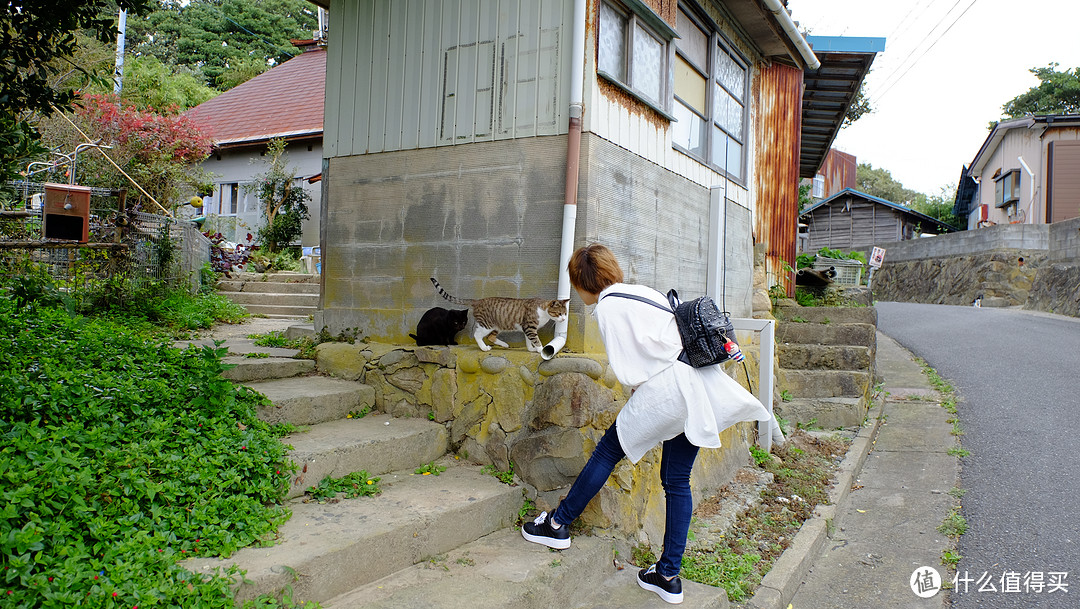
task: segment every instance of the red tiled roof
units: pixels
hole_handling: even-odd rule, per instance
[[[191,109],[186,113],[211,137],[216,147],[262,141],[277,137],[293,137],[305,135],[321,135],[323,130],[326,52],[324,47],[303,53]]]

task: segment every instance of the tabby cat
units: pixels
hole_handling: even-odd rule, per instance
[[[416,334],[409,334],[415,340],[418,346],[435,345],[457,345],[456,335],[466,327],[468,319],[468,309],[451,310],[440,307],[434,307],[424,313],[417,325]]]
[[[475,321],[474,338],[482,351],[489,351],[492,347],[485,342],[485,338],[490,338],[494,344],[504,347],[510,346],[497,338],[500,331],[523,331],[526,338],[526,346],[529,351],[541,352],[543,346],[537,334],[537,329],[552,320],[558,322],[567,319],[569,299],[561,300],[548,300],[537,298],[523,299],[519,298],[491,297],[469,300],[456,298],[447,293],[433,276],[431,281],[440,295],[452,303],[471,307]]]

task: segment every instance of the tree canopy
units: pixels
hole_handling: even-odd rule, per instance
[[[289,39],[309,39],[317,25],[317,8],[305,0],[194,0],[184,3],[174,0],[159,0],[158,8],[141,19],[128,19],[128,48],[135,57],[153,56],[174,71],[179,67],[200,75],[206,85],[224,91],[290,58],[300,52]]]
[[[1008,118],[1019,118],[1029,114],[1034,115],[1074,114],[1080,113],[1080,68],[1057,70],[1059,64],[1051,63],[1047,67],[1033,68],[1029,71],[1039,79],[1039,84],[1009,101],[1002,108]]]
[[[857,167],[856,182],[856,189],[861,192],[899,204],[907,204],[916,199],[921,193],[905,188],[899,181],[894,179],[889,171],[882,168],[874,168],[870,163],[859,163]]]
[[[54,86],[52,81],[62,69],[56,61],[72,56],[77,47],[77,33],[84,30],[103,42],[116,38],[116,6],[136,13],[148,9],[152,0],[10,0],[0,4],[0,182],[14,177],[25,160],[40,152],[37,132],[32,123],[39,116],[51,114],[54,108],[68,109],[74,97],[74,92],[67,88]],[[81,66],[69,62],[69,69],[82,70]]]

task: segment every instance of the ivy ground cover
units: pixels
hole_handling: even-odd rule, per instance
[[[189,557],[227,555],[244,546],[272,541],[276,527],[290,516],[280,502],[294,468],[275,430],[255,417],[255,408],[265,397],[220,378],[222,350],[206,348],[181,351],[148,332],[104,319],[73,316],[61,308],[16,305],[0,291],[0,606],[13,608],[124,607],[233,607],[229,572],[205,579],[181,568],[177,563]]]

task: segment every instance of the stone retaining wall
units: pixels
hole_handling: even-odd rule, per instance
[[[886,249],[885,265],[875,272],[872,279],[874,296],[877,300],[970,305],[979,297],[982,306],[1006,307],[1013,306],[1080,317],[1080,218],[1048,225],[1004,225],[921,239],[880,245]]]
[[[497,349],[485,353],[472,346],[436,347],[410,347],[371,343],[324,343],[317,348],[318,371],[374,386],[377,410],[401,417],[426,417],[448,426],[452,451],[461,457],[506,471],[511,464],[539,509],[553,510],[583,467],[589,455],[628,397],[602,354],[565,354],[544,362],[537,354],[515,349]],[[662,545],[664,525],[664,494],[659,481],[660,450],[656,448],[635,466],[624,460],[582,517],[582,522],[636,542]],[[748,449],[757,430],[754,423],[741,423],[721,433],[722,448],[700,452],[691,480],[695,501],[709,496],[732,479],[736,470],[749,462]],[[750,378],[757,379],[756,348],[745,349]],[[729,372],[746,386],[746,371],[730,363]]]

